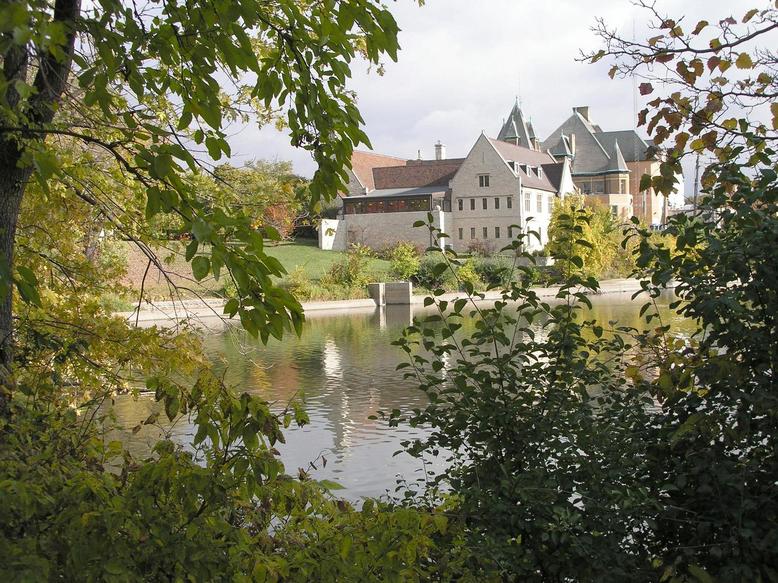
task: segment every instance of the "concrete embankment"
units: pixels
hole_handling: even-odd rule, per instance
[[[168,301],[144,303],[138,311],[116,313],[131,322],[143,326],[159,325],[170,326],[185,319],[195,320],[206,326],[218,326],[224,319],[223,312],[224,300],[217,298],[209,298],[201,300]],[[379,308],[373,299],[352,299],[350,300],[322,301],[306,302],[302,304],[308,318],[340,313],[371,312]],[[632,279],[614,279],[600,282],[600,294],[634,293],[641,290],[640,281]],[[542,298],[554,298],[558,292],[558,287],[536,287],[532,289]],[[494,301],[500,298],[500,293],[497,289],[485,293],[484,302]],[[412,295],[410,302],[412,306],[422,306],[426,295]],[[451,301],[466,296],[461,292],[452,292],[439,297]]]

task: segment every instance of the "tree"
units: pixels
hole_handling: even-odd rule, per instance
[[[522,283],[513,283],[494,304],[476,303],[477,295],[451,302],[437,294],[424,302],[438,309],[432,316],[417,318],[398,343],[409,357],[401,366],[429,397],[428,407],[408,413],[409,423],[430,425],[430,437],[408,444],[410,453],[446,454],[451,467],[426,485],[422,500],[445,500],[475,552],[470,558],[509,581],[595,581],[656,580],[676,583],[722,581],[770,581],[778,579],[778,503],[774,494],[778,476],[778,362],[778,272],[774,254],[778,231],[778,122],[772,54],[778,10],[750,10],[740,19],[724,18],[701,47],[694,38],[710,25],[702,22],[685,35],[680,20],[658,15],[653,5],[643,4],[656,19],[657,36],[646,42],[625,40],[600,24],[606,48],[589,56],[592,61],[613,57],[615,71],[675,79],[683,89],[650,102],[641,116],[658,143],[675,140],[658,177],[643,177],[655,188],[669,195],[682,157],[705,148],[718,160],[705,169],[699,213],[672,217],[665,233],[677,238],[674,248],[636,223],[626,231],[646,298],[638,327],[594,321],[587,315],[585,291],[597,291],[597,280],[582,275],[588,232],[597,216],[584,207],[557,213],[553,250],[562,270],[556,302],[545,302]],[[658,308],[658,297],[676,283],[677,300],[669,304],[673,318],[684,318],[695,328],[691,334],[676,334]],[[705,67],[716,71],[710,88],[696,83]],[[765,107],[738,109],[745,97]],[[722,76],[730,68],[741,71],[734,78]],[[461,260],[447,251],[449,267]],[[399,423],[403,414],[394,412],[390,421]]]
[[[238,291],[225,310],[230,317],[239,314],[244,327],[254,334],[280,336],[285,328],[300,328],[302,316],[299,304],[270,280],[284,269],[263,252],[262,234],[253,230],[248,220],[205,205],[197,196],[185,171],[197,172],[201,166],[192,149],[203,144],[214,161],[230,153],[224,126],[229,119],[245,119],[253,111],[264,117],[279,109],[290,131],[293,144],[309,150],[319,167],[309,187],[312,200],[331,197],[346,179],[345,170],[353,145],[367,142],[353,95],[346,89],[350,64],[358,54],[375,64],[384,53],[395,59],[397,26],[390,13],[372,0],[334,0],[322,3],[288,0],[270,4],[256,0],[205,4],[188,0],[154,3],[144,6],[112,0],[84,7],[79,0],[19,0],[0,5],[2,73],[0,77],[0,250],[4,283],[14,282],[24,298],[33,297],[34,275],[13,263],[17,222],[30,178],[45,190],[53,179],[71,185],[73,192],[108,217],[118,217],[110,194],[89,189],[66,174],[53,137],[67,137],[90,149],[104,152],[123,173],[142,186],[146,218],[162,213],[175,214],[195,237],[186,251],[196,278],[228,272]],[[0,305],[0,363],[3,374],[0,408],[4,410],[12,383],[12,294],[6,289]],[[126,234],[130,226],[116,219],[115,229]],[[224,233],[234,236],[238,244],[226,245]],[[198,249],[208,249],[208,256],[196,255]]]

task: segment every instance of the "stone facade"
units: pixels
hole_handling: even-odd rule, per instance
[[[390,247],[401,241],[407,241],[424,250],[433,244],[428,227],[412,227],[415,221],[428,221],[428,212],[399,212],[392,213],[347,215],[340,219],[323,219],[319,229],[319,248],[326,250],[345,251],[350,245],[358,243],[378,250]],[[432,212],[434,225],[445,232],[451,220],[451,214],[436,210]]]

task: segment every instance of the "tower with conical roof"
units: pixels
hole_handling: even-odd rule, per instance
[[[526,122],[517,98],[509,115],[502,127],[498,135],[498,140],[525,147],[531,149],[537,149],[534,137],[534,133],[531,129],[531,125]]]

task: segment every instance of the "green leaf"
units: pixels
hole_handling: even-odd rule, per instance
[[[210,260],[206,257],[202,256],[198,256],[193,259],[191,263],[193,276],[199,281],[205,278],[208,274],[210,270]]]
[[[331,491],[344,489],[344,487],[338,483],[330,480],[318,480],[318,484],[326,489]]]

